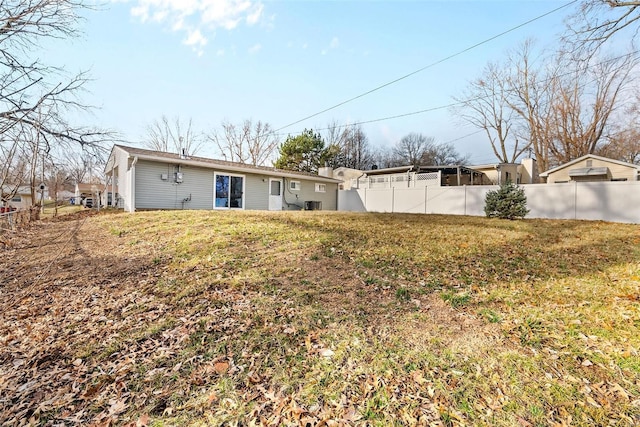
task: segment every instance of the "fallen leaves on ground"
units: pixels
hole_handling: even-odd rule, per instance
[[[638,262],[630,257],[633,231],[616,233],[613,226],[602,226],[594,238],[598,242],[575,247],[556,236],[583,225],[529,222],[517,229],[507,221],[491,233],[484,219],[418,220],[414,216],[315,214],[141,213],[131,215],[104,213],[96,216],[81,213],[57,220],[44,221],[11,237],[0,261],[0,423],[4,425],[151,425],[158,420],[167,424],[351,426],[352,425],[587,425],[607,418],[624,426],[640,423],[637,325]],[[617,283],[610,296],[589,289],[605,273],[610,283]],[[580,266],[565,264],[571,255],[580,257]],[[537,258],[527,256],[527,250],[547,251]],[[548,233],[537,238],[526,224]],[[607,304],[616,304],[615,316],[606,314]],[[526,239],[525,249],[508,242]],[[421,236],[413,241],[406,239],[408,231]],[[446,241],[468,240],[447,248]],[[598,252],[594,248],[610,245],[611,250]]]

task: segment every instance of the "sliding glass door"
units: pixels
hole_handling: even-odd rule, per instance
[[[215,187],[214,192],[214,208],[244,209],[244,177],[237,175],[215,173],[214,176]]]

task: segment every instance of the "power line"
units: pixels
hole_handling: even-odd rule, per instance
[[[275,130],[274,133],[278,132],[282,130],[329,111],[370,94],[426,70],[465,53],[487,43],[512,32],[540,19],[552,14],[577,2],[579,0],[572,0],[563,5],[511,28],[482,41],[475,44],[455,53],[407,74],[362,93],[325,109],[288,124]]]
[[[457,106],[461,106],[473,101],[489,98],[493,95],[482,95],[476,97],[454,102],[449,104],[428,108],[416,111],[378,118],[340,125],[334,126],[338,129],[367,124],[400,118],[449,108]],[[629,53],[605,60],[595,64],[588,65],[582,68],[584,70],[611,62],[613,62],[626,57],[628,58],[639,53],[640,53],[640,50],[636,50]],[[545,83],[559,77],[565,77],[573,74],[576,70],[572,70],[565,73],[554,76],[540,81],[540,83]],[[323,128],[315,128],[314,131],[320,131],[332,129],[333,127],[327,127]],[[447,142],[454,142],[472,135],[470,134]],[[274,136],[278,136],[291,135],[289,134],[281,133],[277,134],[274,130]],[[505,92],[513,92],[517,89],[509,89]],[[474,134],[484,131],[480,130],[472,134]],[[595,79],[588,84],[596,81]]]

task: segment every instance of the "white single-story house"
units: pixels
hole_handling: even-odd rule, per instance
[[[492,184],[499,185],[509,181],[518,184],[531,184],[539,182],[539,178],[536,159],[526,158],[521,160],[521,163],[505,163],[485,164],[468,166],[468,168],[481,172],[485,175],[488,180],[487,184]]]
[[[571,181],[585,182],[602,181],[637,181],[640,176],[640,165],[625,162],[599,156],[592,154],[588,154],[551,169],[540,174],[540,177],[548,183],[563,183]]]
[[[207,158],[156,151],[119,145],[114,145],[105,167],[107,182],[105,191],[116,195],[115,206],[129,212],[147,209],[229,209],[286,210],[314,209],[337,210],[337,192],[340,181],[326,176],[302,173]]]
[[[5,186],[2,190],[2,201],[1,206],[11,207],[17,209],[28,209],[33,205],[32,201],[31,188],[28,186],[21,186],[17,187]],[[40,194],[36,192],[36,197],[39,201]]]

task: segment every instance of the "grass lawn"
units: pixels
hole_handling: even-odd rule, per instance
[[[57,209],[53,206],[45,206],[44,212],[41,213],[41,218],[43,219],[47,218],[51,218],[55,216],[60,216],[78,212],[86,209],[82,206],[78,205],[62,205],[57,207]]]
[[[207,425],[398,426],[421,425],[547,426],[640,425],[640,226],[597,222],[528,220],[507,221],[470,217],[394,214],[354,214],[316,211],[285,213],[186,211],[123,213],[88,211],[47,220],[22,232],[1,248],[0,353],[0,425]]]

